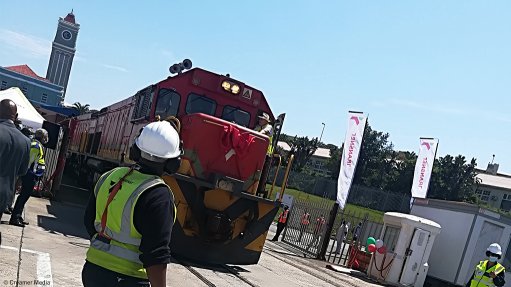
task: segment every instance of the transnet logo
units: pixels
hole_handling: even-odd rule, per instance
[[[354,120],[357,126],[358,124],[359,126],[360,121],[364,120],[363,119],[363,117],[352,116],[350,119],[350,120]]]
[[[426,172],[428,164],[428,157],[426,156],[422,159],[421,166],[419,175],[419,179],[418,186],[422,190],[425,185]],[[425,146],[428,151],[431,149],[434,144],[435,143],[423,142],[422,142],[421,146]]]

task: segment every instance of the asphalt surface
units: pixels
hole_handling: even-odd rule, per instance
[[[38,198],[30,198],[25,210],[25,218],[30,224],[23,228],[7,225],[9,215],[4,214],[0,228],[2,235],[2,246],[0,246],[0,286],[81,286],[81,272],[89,242],[82,221],[84,209],[83,205],[64,203]],[[294,252],[283,243],[266,242],[259,264],[246,266],[187,266],[178,261],[168,265],[167,286],[312,286],[379,286],[346,269],[342,273],[325,269],[327,262],[304,258],[302,254]],[[267,237],[272,238],[276,228],[272,225]]]

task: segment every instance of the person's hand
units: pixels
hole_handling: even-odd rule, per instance
[[[496,276],[495,272],[492,272],[489,274],[491,278],[495,278],[497,275]]]

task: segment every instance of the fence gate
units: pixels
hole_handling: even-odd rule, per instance
[[[318,257],[321,249],[322,243],[324,239],[330,211],[332,209],[333,203],[326,201],[318,203],[314,203],[303,200],[295,200],[289,214],[286,228],[284,232],[282,241],[306,254],[314,257]]]
[[[351,267],[354,262],[357,250],[366,250],[366,242],[369,237],[379,238],[383,227],[383,223],[381,218],[372,218],[368,213],[361,211],[355,211],[339,210],[336,216],[329,243],[325,257],[327,261],[336,264]]]

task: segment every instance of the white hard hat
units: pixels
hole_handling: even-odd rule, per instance
[[[141,151],[141,156],[149,161],[162,162],[168,159],[177,157],[181,154],[180,147],[180,140],[179,135],[172,125],[167,121],[158,121],[149,124],[143,128],[141,134],[136,138],[135,143]]]
[[[496,243],[494,243],[490,245],[487,249],[487,251],[488,251],[494,254],[501,255],[502,255],[502,250],[500,245]]]

